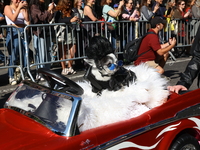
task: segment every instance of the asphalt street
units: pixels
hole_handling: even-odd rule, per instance
[[[169,85],[175,85],[180,78],[181,73],[184,72],[185,69],[188,63],[191,58],[192,57],[185,57],[181,58],[177,58],[177,60],[176,61],[168,60],[166,64],[164,70],[165,68],[165,74],[166,76],[171,78],[170,82],[169,80]],[[0,69],[1,70],[0,73],[0,108],[2,108],[5,102],[8,98],[12,92],[13,91],[14,91],[17,86],[18,85],[13,86],[9,85],[8,80],[8,78],[7,69]],[[77,74],[73,75],[68,75],[67,77],[72,80],[75,81],[80,81],[84,80],[83,77],[84,73],[83,69],[82,71],[77,71]],[[190,88],[190,90],[194,90],[198,88],[197,85],[197,80],[195,80]],[[54,68],[55,71],[59,73],[60,71],[61,73],[61,68],[57,67],[58,68]]]

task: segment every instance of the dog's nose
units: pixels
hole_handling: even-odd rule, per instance
[[[114,70],[117,66],[118,65],[112,64],[108,67],[110,71],[111,70]]]
[[[121,60],[120,59],[117,63],[118,68],[119,67],[123,66],[123,61]]]

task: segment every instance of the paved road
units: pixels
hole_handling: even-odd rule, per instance
[[[181,72],[183,72],[184,71],[186,66],[188,62],[191,58],[178,58],[175,62],[168,60],[166,65],[165,68],[165,74],[166,76],[171,78],[171,81],[168,83],[171,85],[175,85],[179,79],[180,77]],[[11,93],[17,86],[12,86],[8,84],[8,80],[7,69],[1,69],[0,74],[0,108],[4,106],[3,105]],[[83,77],[84,71],[78,71],[77,74],[73,75],[66,76],[68,77],[74,81],[79,81],[83,80]],[[196,79],[190,89],[191,90],[197,89],[197,82]],[[55,71],[57,72],[61,72],[61,70],[60,68],[56,68]]]

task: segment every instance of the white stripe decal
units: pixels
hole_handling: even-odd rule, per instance
[[[200,119],[193,117],[189,118],[188,119],[190,120],[194,122],[196,122],[194,123],[198,126],[193,128],[195,128],[199,130],[200,130]]]
[[[177,129],[172,127],[174,127],[180,125],[181,121],[180,123],[173,125],[169,126],[164,129],[158,134],[156,138],[157,138],[166,132],[171,131]]]
[[[134,143],[130,142],[127,141],[119,144],[107,149],[108,150],[119,150],[125,148],[135,147],[139,149],[145,150],[146,148],[146,150],[149,149],[147,150],[153,149],[158,145],[161,140],[159,141],[155,144],[151,146],[144,146],[138,145]]]

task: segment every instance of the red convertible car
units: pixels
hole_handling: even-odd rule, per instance
[[[58,75],[51,71],[40,69],[39,71],[46,79],[50,87],[48,87],[29,81],[24,80],[12,94],[7,101],[4,108],[0,110],[0,150],[10,150],[14,149],[23,150],[37,149],[38,150],[43,149],[53,150],[57,149],[62,150],[83,150],[90,149],[127,150],[129,149],[144,150],[199,150],[200,132],[200,89],[195,90],[181,95],[171,93],[167,102],[146,112],[139,116],[128,120],[106,125],[80,132],[77,124],[77,120],[82,100],[83,89],[74,82],[65,77]],[[64,115],[66,117],[59,117]]]

